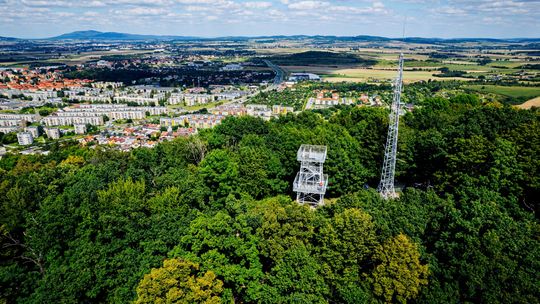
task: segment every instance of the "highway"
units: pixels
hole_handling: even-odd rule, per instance
[[[269,67],[274,71],[276,75],[272,86],[269,86],[270,89],[277,88],[280,84],[284,82],[286,74],[286,73],[283,69],[278,66],[274,64],[270,61],[268,60],[264,60],[265,64]]]
[[[268,91],[277,89],[281,83],[283,83],[287,74],[284,70],[270,61],[268,60],[264,60],[265,64],[273,70],[276,75],[272,84],[262,90],[262,92],[266,92]],[[255,93],[244,96],[238,99],[235,99],[225,103],[223,104],[242,104],[246,102],[250,97],[254,96],[260,92],[255,92]]]

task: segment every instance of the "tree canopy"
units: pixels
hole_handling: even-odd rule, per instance
[[[487,104],[471,95],[448,98],[425,99],[401,119],[396,180],[403,186],[398,199],[385,201],[374,191],[379,177],[389,113],[383,108],[341,107],[325,116],[309,111],[268,121],[246,117],[225,119],[222,125],[194,136],[160,144],[152,149],[142,148],[122,153],[105,147],[81,147],[68,141],[57,144],[48,155],[5,155],[0,161],[0,302],[15,303],[277,303],[377,303],[389,302],[448,303],[539,303],[540,295],[539,191],[540,187],[540,113],[537,109],[519,110],[506,106]],[[324,206],[314,210],[294,202],[291,184],[299,166],[295,154],[301,144],[328,145],[328,158],[324,168],[330,179]]]

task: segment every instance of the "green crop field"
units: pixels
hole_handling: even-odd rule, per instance
[[[509,86],[482,85],[470,85],[465,88],[471,89],[478,92],[485,93],[489,93],[511,97],[525,97],[532,98],[540,96],[540,87],[531,87]]]

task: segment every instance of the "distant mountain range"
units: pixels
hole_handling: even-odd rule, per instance
[[[152,35],[144,35],[123,33],[113,32],[102,32],[91,30],[87,31],[77,31],[50,38],[48,40],[184,40],[201,39],[197,37],[181,36],[174,36]]]
[[[8,37],[1,37],[0,35],[0,41],[14,41],[19,40],[18,38]]]
[[[376,36],[361,35],[359,36],[349,36],[299,35],[283,36],[285,35],[267,36],[256,36],[252,37],[244,36],[230,36],[224,37],[208,38],[189,36],[159,35],[144,35],[114,32],[103,32],[92,30],[86,31],[77,31],[50,38],[40,39],[22,39],[7,37],[0,37],[0,41],[35,40],[84,40],[107,41],[147,41],[156,40],[161,41],[184,40],[209,40],[232,41],[239,41],[251,39],[272,39],[276,40],[285,39],[302,39],[325,40],[348,41],[382,42],[393,41],[403,41],[411,43],[417,43],[440,44],[449,43],[472,42],[540,42],[540,38],[516,38],[506,39],[484,38],[454,38],[450,39],[436,38],[406,37],[408,38],[391,38]]]

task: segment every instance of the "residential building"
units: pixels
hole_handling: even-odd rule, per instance
[[[141,119],[145,118],[145,112],[143,111],[138,110],[134,110],[132,111],[115,111],[109,112],[108,116],[111,120],[126,119]]]
[[[0,133],[2,133],[7,134],[12,132],[16,132],[18,128],[17,127],[7,126],[0,126]]]
[[[74,130],[76,134],[86,134],[87,130],[87,128],[86,124],[74,124]]]
[[[168,104],[173,105],[183,104],[184,100],[184,94],[180,93],[172,93],[168,99],[168,101],[167,99]]]
[[[320,76],[317,75],[312,73],[292,73],[289,78],[289,81],[293,82],[306,81],[320,81]]]
[[[92,87],[97,88],[103,89],[112,88],[112,89],[119,88],[123,86],[123,83],[121,82],[94,82],[93,84],[92,82]]]
[[[116,96],[114,97],[114,101],[119,102],[131,103],[135,103],[141,105],[147,105],[151,104],[158,105],[159,103],[160,98],[156,97],[143,97],[136,95],[131,95],[127,96]]]
[[[318,109],[331,107],[337,105],[350,105],[354,103],[353,99],[347,98],[340,98],[339,93],[326,90],[322,90],[317,92],[317,97],[309,99],[306,105],[306,109]]]
[[[210,113],[215,114],[213,115],[232,116],[239,116],[246,115],[247,111],[246,107],[241,104],[231,104],[227,105],[224,105],[218,106],[212,109],[210,109]]]
[[[279,105],[273,105],[272,108],[272,114],[275,115],[285,115],[288,113],[292,113],[294,112],[294,108],[292,107],[283,106]]]
[[[34,139],[31,133],[29,132],[20,132],[18,133],[17,134],[17,138],[19,145],[30,145],[32,144]]]
[[[225,116],[220,115],[200,114],[191,114],[187,115],[183,115],[178,117],[172,118],[160,118],[160,125],[165,127],[172,126],[182,126],[194,128],[198,129],[203,128],[212,128],[217,125],[221,123]]]
[[[50,98],[56,98],[57,96],[57,92],[52,90],[40,91],[23,90],[22,93],[25,97],[29,97],[33,99],[31,100],[38,101],[44,101],[49,99]]]
[[[70,97],[71,100],[75,100],[81,102],[91,102],[110,103],[111,101],[111,97],[109,96],[100,96],[102,95],[96,96],[76,95]]]
[[[45,129],[46,135],[47,135],[49,139],[51,139],[55,140],[60,138],[60,130],[57,128],[47,128]]]
[[[9,119],[0,119],[0,127],[11,127],[20,126],[21,124],[21,120]]]
[[[268,120],[272,117],[272,112],[267,105],[255,104],[249,104],[245,106],[247,110],[247,115],[256,117],[260,117],[266,120]]]
[[[30,126],[26,128],[26,132],[28,132],[32,134],[33,138],[35,138],[39,137],[40,133],[39,135],[39,127],[35,126]]]
[[[67,126],[77,124],[103,125],[104,121],[102,116],[91,116],[87,117],[83,116],[61,116],[51,115],[43,118],[42,122],[47,126]]]
[[[222,71],[239,71],[243,69],[242,65],[241,64],[231,63],[221,68]]]
[[[24,121],[32,123],[37,121],[38,119],[38,115],[34,114],[16,114],[0,113],[0,119],[15,120]]]

